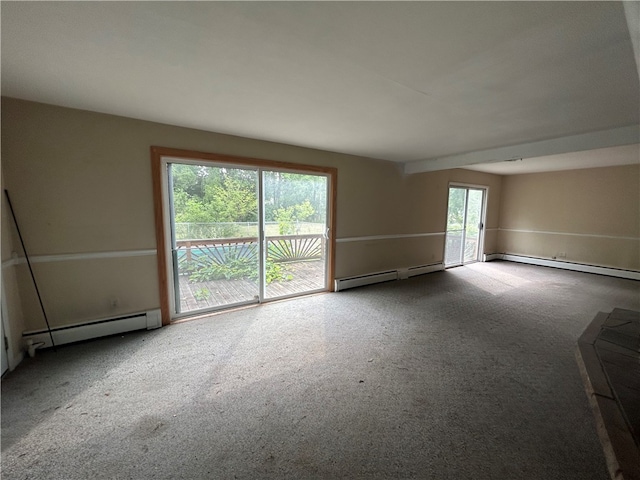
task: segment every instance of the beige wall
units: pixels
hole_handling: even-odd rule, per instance
[[[501,252],[568,261],[623,269],[640,270],[640,165],[621,166],[510,176],[503,177],[498,248]]]
[[[15,348],[20,342],[24,324],[24,317],[22,309],[22,304],[17,277],[18,273],[26,270],[26,265],[17,263],[12,259],[11,254],[15,249],[14,245],[19,245],[16,232],[4,194],[5,184],[3,179],[1,196],[1,221],[2,243],[1,253],[2,263],[2,294],[4,330],[3,332],[7,337],[12,348],[10,362],[10,366],[19,363],[21,353],[19,348]]]
[[[337,239],[434,233],[441,235],[339,242],[336,251],[336,277],[439,262],[443,257],[448,182],[453,181],[490,186],[487,227],[498,227],[501,177],[463,170],[404,176],[399,164],[236,137],[107,115],[2,98],[2,169],[18,215],[29,254],[37,258],[34,267],[50,322],[55,326],[159,307],[158,279],[155,257],[147,252],[156,248],[149,146],[153,145],[338,168],[337,219]],[[15,275],[24,313],[23,330],[39,329],[44,327],[28,277],[18,268]],[[67,259],[64,255],[105,253],[117,255],[112,258]],[[489,231],[485,252],[495,252],[495,234]],[[3,230],[3,255],[11,255],[4,246],[6,234]],[[119,253],[140,253],[134,256],[118,257]],[[119,299],[116,307],[110,306],[113,298]]]
[[[376,200],[368,204],[362,203],[355,194],[349,202],[358,202],[359,209],[369,217],[360,230],[354,230],[350,236],[387,235],[411,235],[428,233],[437,234],[432,236],[366,240],[357,242],[338,243],[337,278],[353,275],[398,268],[438,263],[443,261],[449,183],[458,183],[488,187],[488,202],[484,253],[495,253],[499,213],[499,207],[502,177],[494,175],[460,169],[428,173],[416,174],[410,176],[394,175],[389,170],[379,182],[361,185],[361,189],[371,189],[371,197],[376,198],[374,189],[383,186]],[[373,230],[384,218],[389,219],[384,230]],[[344,208],[339,201],[339,219]]]
[[[564,251],[568,261],[639,270],[639,166],[617,167],[503,177],[459,169],[407,176],[394,163],[284,145],[4,98],[2,102],[2,165],[4,180],[15,206],[51,323],[60,325],[158,308],[159,300],[149,146],[155,145],[338,168],[336,278],[443,261],[448,185],[452,182],[489,187],[484,253],[503,252],[550,258]],[[9,263],[13,251],[23,255],[3,207],[2,252],[4,282],[13,333],[17,340],[22,331],[45,327],[26,265]],[[89,254],[89,258],[69,259],[66,254]],[[101,252],[114,257],[90,258]]]

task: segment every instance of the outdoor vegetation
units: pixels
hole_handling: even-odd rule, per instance
[[[481,190],[461,188],[450,188],[449,192],[445,257],[445,264],[454,264],[463,261],[470,261],[477,257],[478,240],[482,211],[483,194]],[[463,240],[463,232],[466,226],[466,230]]]
[[[466,194],[467,190],[463,188],[451,188],[449,195],[448,215],[447,222],[447,231],[450,232],[463,230],[466,201]],[[468,237],[476,236],[479,230],[479,226],[481,221],[482,205],[482,192],[478,190],[470,190],[468,198],[469,205],[468,205],[466,222],[467,234]]]
[[[203,244],[220,239],[237,239],[239,243],[244,239],[247,246],[257,238],[259,217],[258,202],[258,171],[245,169],[181,164],[171,164],[170,173],[172,188],[175,235],[177,241],[193,241],[194,245]],[[324,233],[326,205],[326,179],[320,176],[281,172],[263,172],[265,231],[267,238],[280,236]],[[189,247],[189,262],[184,255],[186,250],[179,250],[180,272],[189,276],[190,281],[196,283],[225,279],[245,279],[258,280],[257,253],[254,249],[250,254],[242,254],[236,249],[218,246],[214,256],[209,248]],[[265,267],[266,283],[281,280],[291,280],[292,276],[282,258],[275,260],[269,256],[272,251],[280,254],[288,249],[275,244],[287,240],[271,239]],[[206,299],[211,293],[205,288],[198,290],[199,299]],[[195,256],[199,257],[197,262],[190,259]]]
[[[211,167],[181,164],[172,164],[171,172],[173,187],[174,221],[176,225],[176,236],[178,240],[228,238],[257,236],[258,212],[257,171],[234,168]],[[320,176],[281,172],[264,172],[265,221],[267,225],[267,235],[288,235],[302,233],[323,233],[326,207],[326,180]]]
[[[193,266],[188,267],[190,281],[196,283],[217,280],[249,279],[254,281],[258,280],[258,271],[257,256],[248,256],[243,257],[232,254],[227,254],[223,263],[219,263],[215,261],[211,261],[202,266]],[[288,272],[285,265],[268,260],[266,263],[266,269],[265,273],[267,285],[275,280],[289,280],[293,278]]]

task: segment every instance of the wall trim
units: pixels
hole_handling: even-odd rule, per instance
[[[335,279],[335,290],[336,292],[351,288],[374,284],[384,282],[398,280],[403,280],[415,276],[445,270],[444,263],[440,262],[435,264],[421,265],[401,268],[346,277]]]
[[[42,255],[30,256],[31,263],[43,263],[82,260],[104,259],[111,258],[121,258],[141,256],[150,256],[158,254],[156,249],[147,249],[143,250],[114,251],[100,252],[95,252],[68,254],[62,254]],[[26,263],[25,257],[16,257],[2,262],[2,268],[13,266]]]
[[[556,268],[587,273],[591,273],[634,280],[640,280],[640,271],[619,269],[610,267],[605,267],[587,264],[554,260],[537,257],[533,257],[509,254],[492,254],[484,256],[486,261],[497,260],[501,260]]]
[[[161,318],[159,309],[142,312],[122,315],[120,316],[61,326],[52,328],[51,333],[54,338],[56,345],[60,345],[112,335],[137,330],[148,330],[161,327]],[[51,338],[47,329],[28,331],[23,332],[22,336],[25,341],[30,340],[35,344],[39,343],[43,343],[42,348],[52,347]]]
[[[556,232],[552,231],[541,231],[537,230],[521,229],[499,228],[500,231],[523,233],[545,234],[552,235],[573,236],[584,237],[603,238],[610,239],[631,240],[640,241],[640,237],[617,236],[585,233]]]
[[[431,233],[403,234],[379,235],[356,237],[349,237],[337,238],[336,242],[340,243],[353,242],[363,241],[380,240],[395,239],[408,238],[427,237],[432,236],[444,236],[446,232],[433,232]]]

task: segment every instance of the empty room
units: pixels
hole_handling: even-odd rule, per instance
[[[13,2],[1,2],[2,335],[2,479],[161,479],[294,478],[575,479],[640,478],[640,333],[640,2]]]

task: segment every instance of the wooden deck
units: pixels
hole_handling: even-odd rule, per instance
[[[242,279],[230,280],[220,280],[190,283],[187,276],[180,276],[180,282],[181,312],[185,312],[252,301],[258,299],[258,287],[257,282]],[[266,286],[266,298],[274,298],[307,292],[324,288],[324,262],[317,260],[282,264],[287,274],[293,276],[291,280],[274,281]]]

